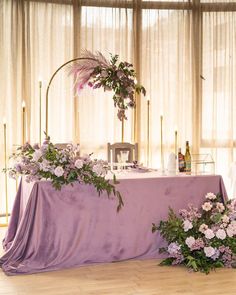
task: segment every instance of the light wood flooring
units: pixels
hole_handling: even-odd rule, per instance
[[[67,295],[163,295],[221,295],[236,295],[236,269],[222,269],[207,275],[199,273],[191,273],[182,267],[160,267],[157,260],[130,260],[130,261],[81,267],[74,269],[30,275],[13,276],[8,277],[0,269],[0,295]],[[4,230],[0,228],[0,239],[2,240]],[[0,255],[4,252],[0,249]]]

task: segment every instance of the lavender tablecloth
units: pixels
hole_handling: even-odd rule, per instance
[[[15,201],[9,228],[3,243],[6,253],[0,260],[0,266],[6,274],[11,275],[40,272],[75,267],[86,264],[117,261],[134,258],[161,258],[157,249],[165,244],[157,233],[151,234],[151,225],[167,217],[169,205],[176,210],[186,207],[189,202],[199,207],[203,200],[206,193],[211,192],[216,193],[221,192],[226,199],[227,196],[221,176],[177,176],[175,177],[162,177],[138,179],[121,179],[118,187],[124,199],[124,207],[118,214],[116,210],[117,203],[115,199],[108,199],[105,194],[98,197],[96,190],[92,186],[76,184],[63,187],[61,191],[55,191],[50,182],[43,181],[32,184],[21,182]]]

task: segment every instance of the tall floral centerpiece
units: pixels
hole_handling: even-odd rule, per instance
[[[113,194],[117,198],[118,202],[117,210],[119,211],[123,205],[122,197],[115,187],[116,181],[114,177],[113,182],[105,178],[107,170],[107,162],[100,160],[92,160],[90,155],[78,156],[79,149],[79,145],[68,144],[66,148],[61,150],[47,138],[40,147],[37,143],[33,146],[28,143],[18,148],[17,152],[12,155],[12,167],[8,168],[10,177],[15,178],[19,175],[25,176],[26,181],[29,182],[43,180],[50,180],[55,188],[56,189],[60,190],[63,185],[72,184],[76,182],[93,185],[96,189],[99,195],[104,191],[109,197]]]
[[[182,264],[195,271],[201,271],[207,273],[212,269],[220,267],[234,267],[236,255],[236,200],[230,200],[222,204],[222,199],[220,195],[216,195],[212,193],[208,193],[204,202],[200,210],[190,205],[188,209],[180,210],[178,215],[170,208],[169,213],[168,220],[162,221],[157,225],[153,224],[152,231],[159,231],[163,238],[168,242],[168,246],[159,250],[166,253],[168,257],[161,262],[161,265],[173,265]]]
[[[86,49],[81,55],[81,59],[79,59],[72,64],[68,66],[69,72],[75,79],[75,89],[79,92],[87,85],[93,89],[102,88],[106,91],[113,91],[114,106],[118,108],[118,117],[120,120],[127,119],[125,112],[127,109],[135,107],[135,93],[141,93],[145,95],[146,91],[144,87],[137,83],[135,71],[132,64],[127,62],[118,62],[119,55],[112,55],[109,61],[99,52],[94,54]]]

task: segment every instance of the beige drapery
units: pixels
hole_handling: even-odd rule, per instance
[[[178,146],[184,148],[185,140],[189,140],[194,152],[211,152],[217,161],[217,172],[227,174],[228,165],[234,159],[235,143],[234,119],[235,101],[235,91],[233,86],[235,82],[235,14],[236,6],[234,1],[223,1],[226,3],[190,1],[175,1],[105,0],[78,0],[48,1],[0,0],[0,117],[6,116],[8,134],[7,139],[8,155],[16,144],[21,144],[22,120],[22,100],[26,101],[27,119],[27,139],[36,143],[39,138],[39,77],[43,82],[42,94],[43,102],[43,115],[45,111],[45,95],[47,83],[55,69],[68,60],[78,56],[81,49],[86,48],[93,51],[99,50],[109,58],[109,52],[119,54],[121,60],[126,60],[134,63],[139,81],[146,86],[150,102],[150,164],[154,167],[160,167],[160,113],[164,115],[164,137],[165,165],[170,151],[174,151],[174,130],[176,125],[178,129]],[[121,141],[121,125],[117,118],[110,92],[84,90],[78,97],[73,97],[72,82],[62,70],[56,77],[50,90],[49,119],[49,132],[54,142],[80,141],[82,152],[94,152],[95,156],[106,157],[106,142]],[[147,108],[146,97],[137,97],[137,110],[129,112],[129,118],[125,125],[125,141],[138,141],[140,145],[140,161],[146,163],[147,147]],[[0,128],[0,150],[1,169],[3,165],[3,128]],[[42,115],[42,130],[44,130],[46,116]],[[14,196],[14,189],[12,181],[9,189]],[[0,184],[3,188],[4,178],[1,174]],[[222,28],[222,22],[225,22],[226,35]],[[223,118],[220,110],[224,110]]]

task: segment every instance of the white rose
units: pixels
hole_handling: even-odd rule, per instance
[[[215,253],[215,249],[213,247],[209,246],[210,247],[204,247],[204,252],[207,257],[212,257]]]
[[[64,173],[64,169],[60,166],[56,167],[54,170],[54,174],[58,177],[62,176]]]
[[[212,208],[212,204],[210,202],[206,202],[202,205],[202,209],[206,211],[210,211]]]
[[[230,227],[226,229],[227,234],[229,237],[233,237],[234,233],[232,229]]]
[[[185,241],[186,244],[190,249],[192,246],[195,242],[195,238],[191,236],[189,237],[187,237]]]
[[[84,161],[80,159],[77,159],[75,162],[75,167],[79,169],[81,169],[83,167],[84,163]]]
[[[193,226],[192,222],[188,221],[190,220],[186,220],[183,222],[184,230],[186,233],[188,230],[193,228]]]
[[[206,238],[209,239],[211,239],[215,237],[215,236],[214,232],[210,229],[207,229],[204,233]]]
[[[216,195],[210,192],[206,194],[205,198],[206,198],[210,200],[216,199]]]
[[[224,240],[226,237],[226,233],[224,229],[218,229],[216,233],[216,237],[219,239]]]

